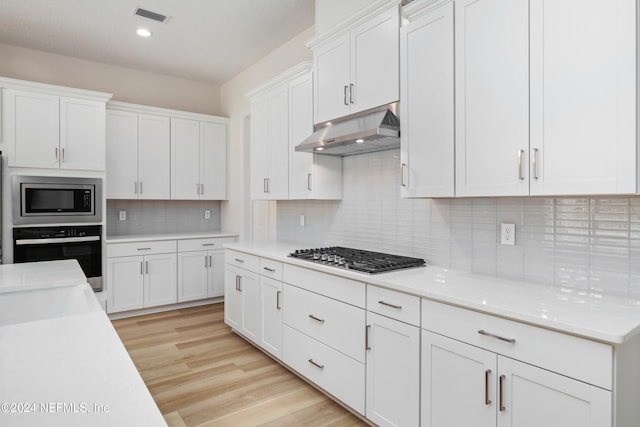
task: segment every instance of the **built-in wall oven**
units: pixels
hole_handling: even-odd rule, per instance
[[[94,291],[102,291],[102,244],[101,240],[102,231],[100,225],[79,225],[75,226],[50,226],[13,228],[13,237],[14,263],[59,260],[76,259],[80,265]]]

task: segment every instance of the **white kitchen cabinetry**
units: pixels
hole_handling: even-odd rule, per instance
[[[315,122],[319,123],[399,100],[399,32],[400,16],[398,2],[394,1],[380,6],[380,2],[371,5],[339,26],[324,33],[307,43],[313,51],[314,70],[316,78],[314,95],[315,103]]]
[[[89,170],[101,171],[105,169],[105,105],[111,95],[68,89],[68,96],[64,96],[66,88],[37,84],[33,84],[33,90],[29,89],[30,83],[5,79],[1,79],[0,85],[5,87],[3,91],[3,116],[4,138],[8,145],[8,166],[39,168]],[[86,98],[72,96],[81,93],[87,94]],[[11,88],[14,85],[21,89]]]
[[[278,359],[282,359],[283,325],[283,302],[282,263],[263,258],[260,261],[260,346]]]
[[[420,412],[420,298],[368,285],[367,289],[366,390],[366,418],[381,426],[396,426],[400,425],[415,426],[419,424]]]
[[[430,427],[458,425],[491,426],[589,426],[612,426],[612,384],[613,352],[610,346],[434,302],[423,300],[422,312],[423,318],[422,354],[422,425]],[[580,360],[566,356],[570,354],[580,354]]]
[[[410,23],[402,27],[400,31],[401,107],[401,154],[402,172],[401,193],[403,197],[453,197],[455,192],[454,154],[454,7],[452,1],[423,14],[422,10],[409,6],[405,7],[405,14],[410,10],[414,11],[408,15]]]
[[[254,256],[234,251],[227,250],[225,254],[225,298],[224,313],[225,323],[248,339],[258,344],[260,340],[260,291],[258,270],[259,258]]]
[[[110,294],[107,312],[111,313],[175,303],[177,302],[176,269],[176,241],[167,241],[132,243],[116,243],[107,245],[107,289]]]
[[[224,243],[234,241],[234,238],[207,238],[205,239],[192,239],[178,240],[177,244],[178,276],[177,282],[178,296],[178,302],[190,301],[200,299],[223,296],[224,292]]]
[[[178,199],[222,200],[227,198],[227,149],[228,143],[226,118],[218,123],[171,117],[171,199]]]

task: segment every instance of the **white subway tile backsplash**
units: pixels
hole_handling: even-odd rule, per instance
[[[400,195],[399,154],[398,149],[344,158],[343,201],[278,201],[278,238],[305,246],[342,245],[426,258],[429,264],[554,286],[570,294],[590,293],[594,295],[628,295],[640,306],[640,197],[531,197],[448,199],[402,199]],[[503,221],[516,224],[516,246],[500,245],[500,225]],[[299,216],[304,212],[308,223],[303,227],[299,227]]]

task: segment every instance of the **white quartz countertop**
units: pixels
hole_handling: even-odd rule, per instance
[[[627,298],[590,294],[570,289],[534,284],[430,266],[374,275],[336,268],[288,257],[286,256],[301,245],[285,244],[228,243],[225,247],[231,249],[307,268],[430,299],[559,331],[613,344],[622,344],[640,332],[640,301]]]
[[[55,287],[75,285],[86,283],[87,279],[76,260],[62,260],[60,261],[47,261],[35,263],[28,263],[6,264],[0,266],[0,294],[5,292],[22,291],[32,289],[38,289],[44,287]]]
[[[237,237],[239,234],[232,232],[178,232],[176,233],[142,234],[118,235],[107,235],[105,239],[105,243],[123,243],[134,242],[151,241],[174,240],[188,239],[207,238]]]
[[[0,293],[0,426],[167,426],[162,416],[107,316],[101,308],[79,265],[74,261],[69,265],[62,265],[65,261],[38,263],[0,265],[0,282],[7,288],[5,281],[17,277],[24,288]],[[49,286],[40,278],[48,272],[56,281],[54,286]],[[84,281],[77,285],[78,275],[82,275]],[[65,274],[69,281],[64,285]],[[24,278],[37,277],[31,281]]]

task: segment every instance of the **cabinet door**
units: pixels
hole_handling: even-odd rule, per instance
[[[174,303],[177,303],[177,284],[176,253],[164,254],[149,255],[145,256],[144,306],[148,307]]]
[[[373,313],[367,311],[367,325],[368,343],[366,361],[366,414],[367,418],[380,426],[418,426],[420,417],[420,328]]]
[[[313,197],[313,173],[314,153],[295,152],[295,146],[299,144],[313,133],[313,83],[312,74],[309,73],[289,83],[289,139],[290,143],[289,150],[289,199],[307,199]]]
[[[236,331],[240,332],[242,320],[242,294],[239,288],[239,282],[244,270],[238,268],[233,266],[227,265],[225,271],[225,282],[224,305],[224,315],[225,323]]]
[[[138,309],[144,307],[144,288],[143,284],[144,280],[143,270],[144,264],[142,255],[133,257],[121,257],[107,258],[107,289],[109,293],[108,312],[110,313]]]
[[[401,83],[401,151],[402,173],[401,193],[403,197],[454,197],[454,46],[453,3],[448,3],[415,20],[401,29],[401,70],[403,77]]]
[[[200,190],[200,122],[195,120],[190,120],[171,118],[171,199],[182,199],[193,200],[199,198]]]
[[[288,169],[289,163],[289,107],[288,86],[285,85],[269,94],[269,150],[267,159],[270,164],[270,170],[267,187],[268,192],[267,197],[271,200],[279,200],[288,199],[289,195],[289,189],[288,185],[289,175]]]
[[[260,342],[261,347],[279,359],[283,358],[282,357],[282,282],[266,277],[260,277],[260,323],[261,327]]]
[[[351,114],[399,100],[400,81],[399,76],[399,35],[400,15],[398,7],[394,7],[353,30],[350,35],[351,51],[351,82],[349,101],[352,105]]]
[[[266,191],[266,180],[268,179],[270,170],[269,153],[269,111],[268,98],[266,95],[259,98],[255,98],[251,100],[250,161],[250,176],[251,198],[254,200],[265,200],[269,198]]]
[[[139,116],[138,157],[139,199],[162,199],[166,200],[170,198],[170,121],[169,117],[141,114]]]
[[[106,110],[106,171],[107,199],[136,199],[138,196],[136,191],[138,178],[138,115],[134,113],[111,110]]]
[[[177,284],[178,290],[178,302],[188,301],[206,298],[208,289],[208,268],[209,260],[207,251],[199,251],[195,252],[182,252],[177,254],[178,264],[178,280]]]
[[[455,2],[456,134],[456,196],[496,196],[525,195],[529,193],[528,166],[529,130],[529,63],[528,0],[460,0]]]
[[[208,286],[207,297],[216,297],[223,296],[225,291],[225,277],[224,264],[225,258],[224,251],[208,251],[209,262],[208,281]]]
[[[531,195],[629,193],[636,193],[636,76],[636,29],[637,2],[630,0],[613,0],[604,5],[594,0],[578,0],[556,1],[534,0],[531,4],[531,150],[537,150],[537,163],[531,165]]]
[[[40,168],[59,168],[59,144],[60,130],[59,97],[55,96],[26,91],[10,90],[3,90],[3,108],[4,114],[3,125],[5,129],[5,142],[10,146],[8,161],[8,166],[14,166]]]
[[[319,123],[350,114],[351,108],[349,96],[350,84],[350,42],[349,35],[346,35],[313,50],[313,56],[315,83],[314,87],[315,117],[315,123]]]
[[[243,270],[239,282],[239,290],[241,294],[242,306],[242,319],[240,328],[240,332],[246,337],[256,343],[260,342],[260,300],[259,277],[257,274]]]
[[[497,357],[494,353],[433,333],[422,330],[421,407],[422,419],[420,424],[424,427],[440,427],[459,426],[492,427],[496,426],[497,403],[495,398],[497,377]]]
[[[105,171],[105,118],[106,106],[104,102],[61,97],[60,102],[60,168],[69,169]]]
[[[227,150],[228,146],[227,126],[223,124],[200,122],[200,179],[201,189],[200,200],[224,200],[228,198],[227,187],[228,170],[227,166],[228,156]]]
[[[537,427],[541,426],[558,427],[595,427],[612,425],[612,392],[564,376],[507,358],[499,356],[498,360],[499,372],[502,379],[502,392],[503,408],[499,408],[498,427]]]

